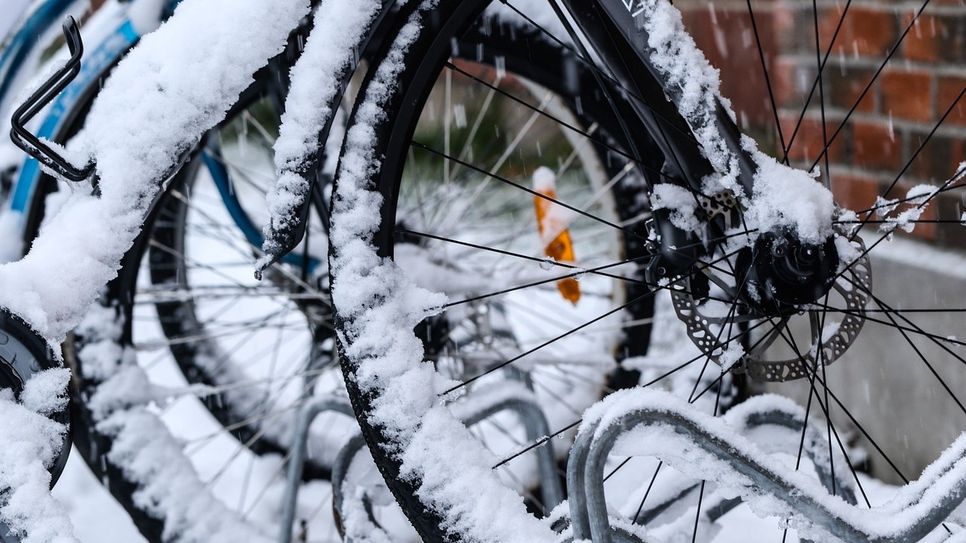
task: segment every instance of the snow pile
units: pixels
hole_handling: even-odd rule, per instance
[[[66,394],[69,372],[65,369],[53,369],[37,374],[26,383],[21,395],[22,404],[18,404],[10,390],[0,390],[0,433],[3,437],[3,444],[0,448],[0,520],[13,533],[22,535],[21,543],[64,543],[76,540],[66,509],[49,494],[51,476],[47,469],[54,464],[66,439],[66,427],[46,417],[62,409],[68,401]]]
[[[283,248],[277,238],[280,232],[297,226],[298,211],[308,197],[314,172],[306,171],[312,166],[310,158],[318,153],[322,144],[320,137],[324,128],[333,118],[344,81],[355,67],[358,46],[383,5],[379,0],[325,0],[317,9],[313,29],[297,62],[291,72],[292,83],[287,97],[279,137],[274,146],[277,182],[267,198],[271,222],[264,229],[265,238],[263,249],[266,254],[257,264],[260,269],[268,265]]]
[[[754,191],[743,215],[749,228],[757,228],[759,232],[790,230],[796,233],[801,241],[812,244],[822,244],[833,232],[832,221],[835,211],[832,193],[807,173],[781,164],[771,157],[759,151],[752,139],[743,136],[742,143],[746,151],[750,153],[758,167],[754,180]]]
[[[252,83],[252,75],[284,47],[288,35],[310,9],[307,0],[262,1],[258,0],[186,0],[158,31],[145,37],[139,46],[121,62],[96,101],[84,131],[71,148],[97,161],[102,197],[97,198],[80,189],[45,226],[25,259],[0,267],[0,303],[22,317],[53,344],[58,344],[83,316],[103,285],[115,277],[122,257],[135,238],[164,177],[201,135],[221,121],[236,98]]]

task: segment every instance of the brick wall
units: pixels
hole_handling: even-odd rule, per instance
[[[966,96],[950,109],[966,84],[966,0],[931,0],[829,149],[832,189],[841,204],[853,210],[869,208],[908,163],[909,168],[889,197],[901,197],[910,187],[920,183],[939,184],[949,178],[966,156]],[[842,24],[821,79],[825,98],[826,135],[832,136],[923,3],[919,0],[853,0],[843,18],[846,0],[817,0],[819,41],[823,57],[841,19]],[[783,155],[746,0],[676,0],[692,35],[722,73],[723,93],[732,99],[745,132],[755,135],[774,155]],[[818,72],[812,0],[751,0],[780,116],[783,136],[788,144]],[[817,88],[788,153],[795,164],[809,166],[824,149],[820,93]],[[920,224],[913,235],[943,245],[966,248],[966,227],[959,224]],[[923,218],[958,220],[966,208],[966,189],[945,193]],[[913,161],[914,154],[948,109],[950,114]]]

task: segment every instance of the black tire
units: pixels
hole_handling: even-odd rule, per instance
[[[473,30],[462,33],[489,2],[441,2],[433,10],[412,16],[425,28],[407,48],[402,58],[403,68],[382,104],[385,113],[365,127],[373,133],[373,156],[379,157],[379,163],[370,167],[368,181],[383,197],[381,225],[374,235],[373,242],[379,256],[392,256],[397,237],[392,230],[397,220],[395,207],[405,158],[421,109],[446,59],[452,51],[451,36],[464,35],[463,42],[473,36]],[[609,97],[599,92],[581,92],[580,88],[597,89],[595,74],[574,60],[572,51],[529,27],[491,22],[487,27],[489,36],[499,45],[501,36],[514,36],[516,47],[524,48],[527,55],[514,55],[497,45],[490,51],[481,48],[482,55],[492,54],[505,59],[508,72],[519,73],[550,89],[570,88],[568,96],[580,98],[568,105],[583,119],[599,123],[606,137],[598,148],[605,157],[614,149],[615,135],[621,134],[621,123],[608,103]],[[345,356],[346,348],[339,348],[346,383],[356,416],[377,466],[397,501],[424,541],[458,541],[461,536],[450,531],[442,513],[419,497],[420,480],[412,476],[400,477],[402,461],[397,453],[401,444],[383,427],[371,421],[380,392],[360,389],[357,373],[359,361]],[[643,184],[637,183],[618,184],[614,194],[621,221],[631,219],[647,207]],[[654,314],[652,290],[641,280],[627,296],[636,302],[626,309],[636,317],[650,317]],[[643,355],[647,349],[651,325],[642,325],[626,334],[629,339],[623,347],[626,355]],[[636,141],[639,148],[650,150],[640,174],[652,184],[651,172],[660,171],[663,160],[652,141]],[[625,253],[628,258],[638,257],[647,253],[643,237],[625,236]],[[638,383],[634,373],[618,373],[611,382],[616,386],[630,386]],[[348,331],[336,299],[336,326],[343,332]],[[381,65],[376,62],[367,82],[384,89],[385,82],[372,82],[373,75]],[[333,246],[329,261],[339,259],[338,248]],[[337,175],[334,196],[339,199],[339,179]],[[579,76],[565,80],[565,74],[573,75],[574,67]],[[365,96],[367,85],[363,85],[361,96]],[[398,54],[390,61],[399,64]],[[333,273],[333,282],[340,279]]]
[[[11,389],[18,399],[25,384],[35,374],[43,371],[62,367],[45,341],[37,334],[19,317],[4,309],[0,311],[0,389]],[[48,469],[51,474],[51,489],[54,486],[62,473],[70,454],[71,430],[70,406],[66,405],[60,411],[47,415],[50,419],[66,426],[67,430],[64,441],[56,461]]]

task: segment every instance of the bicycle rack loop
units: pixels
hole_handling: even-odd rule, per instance
[[[643,392],[631,389],[614,395],[605,400],[597,420],[585,422],[573,447],[568,465],[569,506],[574,539],[604,543],[630,541],[640,543],[642,539],[610,525],[602,479],[607,456],[623,433],[642,427],[666,426],[696,449],[729,466],[732,472],[751,484],[743,484],[743,495],[769,495],[783,502],[802,519],[844,541],[912,543],[920,540],[943,523],[966,498],[966,438],[961,438],[924,472],[921,479],[908,485],[900,498],[871,510],[859,509],[846,503],[827,501],[812,488],[801,486],[768,463],[762,463],[747,452],[751,443],[740,436],[731,436],[712,427],[719,422],[689,411],[687,406],[665,393]],[[888,531],[879,525],[884,523],[892,526]],[[761,423],[774,423],[762,416]]]
[[[278,542],[283,543],[290,543],[292,536],[291,526],[294,524],[297,505],[297,498],[300,487],[304,466],[310,427],[313,421],[321,414],[327,412],[341,413],[349,417],[355,417],[351,407],[345,400],[325,397],[311,401],[300,410],[297,416],[296,426],[293,433],[291,450],[286,483],[286,489],[282,502],[283,508]]]
[[[828,457],[829,450],[817,427],[805,425],[804,412],[771,406],[761,410],[755,409],[756,400],[753,398],[738,406],[727,414],[725,418],[737,416],[741,425],[746,431],[765,426],[779,426],[800,434],[805,428],[806,434],[803,444],[803,451],[812,462],[819,480],[830,493],[836,493],[852,506],[857,503],[851,483],[841,479],[831,472],[823,459]],[[688,486],[679,493],[642,510],[633,523],[646,526],[684,497],[699,491],[701,484],[697,483]],[[722,500],[707,507],[705,515],[709,521],[714,522],[744,502],[740,497]]]
[[[95,171],[96,166],[92,161],[82,168],[78,168],[49,145],[29,131],[26,126],[41,110],[49,104],[79,75],[84,48],[80,32],[76,22],[72,16],[68,16],[63,25],[63,33],[71,56],[64,66],[40,85],[14,113],[11,120],[11,139],[13,143],[44,166],[70,181],[79,182],[87,180]]]
[[[452,404],[453,413],[469,428],[499,413],[508,412],[516,414],[523,425],[528,443],[550,434],[549,425],[543,412],[529,391],[523,385],[512,382],[503,382],[475,392],[472,402]],[[557,474],[555,460],[552,447],[549,442],[537,449],[537,460],[542,500],[547,514],[564,500],[564,492]],[[354,458],[364,447],[365,443],[361,436],[356,436],[347,443],[340,452],[333,467],[332,478],[333,505],[337,519],[341,519],[345,496],[344,483],[350,466]],[[286,539],[280,543],[289,543]]]

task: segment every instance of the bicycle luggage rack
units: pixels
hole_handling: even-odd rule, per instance
[[[63,33],[71,56],[64,66],[40,85],[14,113],[11,120],[11,139],[15,145],[42,164],[46,168],[71,181],[80,182],[89,179],[95,171],[96,165],[93,161],[79,169],[47,143],[30,132],[26,126],[40,111],[54,100],[79,75],[84,48],[80,32],[76,22],[72,16],[68,16],[63,25]]]

